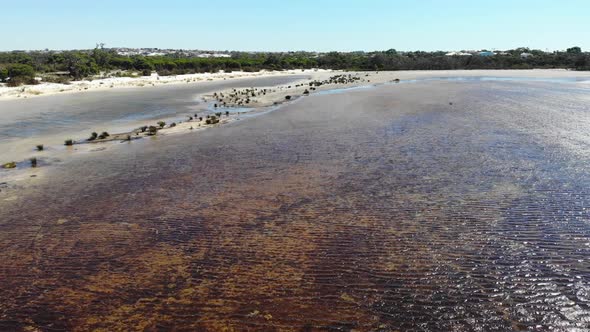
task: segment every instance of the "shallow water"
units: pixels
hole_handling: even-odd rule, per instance
[[[37,144],[60,145],[66,138],[81,139],[88,137],[91,132],[125,132],[146,124],[153,124],[161,119],[168,122],[188,119],[187,116],[207,109],[207,105],[196,97],[200,95],[229,88],[269,86],[288,83],[307,78],[307,74],[286,76],[245,79],[227,81],[178,84],[163,86],[96,91],[74,94],[57,95],[35,98],[4,101],[0,102],[0,148],[2,161],[21,160],[29,156]]]
[[[586,331],[590,325],[590,175],[587,170],[590,150],[588,95],[577,85],[521,81],[427,81],[305,97],[267,114],[199,133],[143,140],[56,166],[51,178],[14,202],[0,201],[0,325],[5,330],[35,327],[45,330],[168,330],[174,328],[181,330],[349,330],[492,331],[525,330]]]

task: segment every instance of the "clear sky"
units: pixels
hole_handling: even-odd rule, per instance
[[[554,50],[577,46],[590,51],[590,0],[326,0],[72,0],[0,0],[0,50],[27,49],[68,49],[93,48],[96,43],[103,42],[108,47],[149,47],[218,50],[273,51],[306,50],[326,51],[383,50],[393,48],[400,50],[504,49],[525,46],[533,48]]]

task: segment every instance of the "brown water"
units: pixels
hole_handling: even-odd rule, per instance
[[[588,90],[581,85],[540,82],[468,82],[428,81],[307,97],[274,112],[201,133],[143,140],[57,165],[47,183],[38,185],[17,201],[0,201],[0,330],[38,329],[45,331],[102,329],[106,331],[206,330],[367,331],[413,330],[426,331],[492,331],[525,330],[584,331],[590,329],[590,246],[588,157],[590,153]]]

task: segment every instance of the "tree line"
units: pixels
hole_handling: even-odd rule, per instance
[[[116,75],[127,75],[131,72],[148,75],[155,71],[162,76],[204,72],[278,70],[319,68],[363,71],[416,70],[490,69],[564,68],[578,70],[590,70],[590,53],[585,53],[578,47],[572,47],[565,51],[549,52],[520,48],[503,52],[499,54],[484,56],[476,54],[470,56],[460,55],[448,55],[444,52],[399,52],[393,49],[385,51],[367,52],[333,52],[318,54],[309,52],[259,53],[231,52],[231,57],[221,58],[202,58],[179,53],[160,56],[121,56],[113,49],[105,48],[101,45],[92,50],[79,51],[49,52],[34,51],[30,52],[0,52],[0,81],[7,82],[12,85],[33,84],[35,76],[42,76],[45,81],[65,82],[71,79],[80,79],[104,73],[110,73]]]

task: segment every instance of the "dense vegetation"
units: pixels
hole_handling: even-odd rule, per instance
[[[131,72],[147,75],[154,71],[163,76],[180,74],[239,70],[248,71],[315,68],[361,70],[438,70],[461,69],[519,69],[542,68],[564,68],[580,70],[590,70],[590,53],[585,53],[578,47],[572,47],[565,51],[551,53],[523,48],[508,51],[491,56],[474,55],[470,56],[450,56],[443,52],[398,52],[394,50],[379,52],[333,52],[321,54],[305,52],[271,53],[251,53],[233,52],[229,58],[205,58],[184,56],[180,53],[161,56],[124,56],[117,54],[115,50],[97,47],[93,50],[81,51],[51,52],[0,52],[0,81],[15,85],[35,83],[34,76],[41,75],[46,81],[65,82],[71,79],[79,79],[95,75],[107,73],[118,75],[127,75]],[[526,58],[521,55],[528,52]]]

